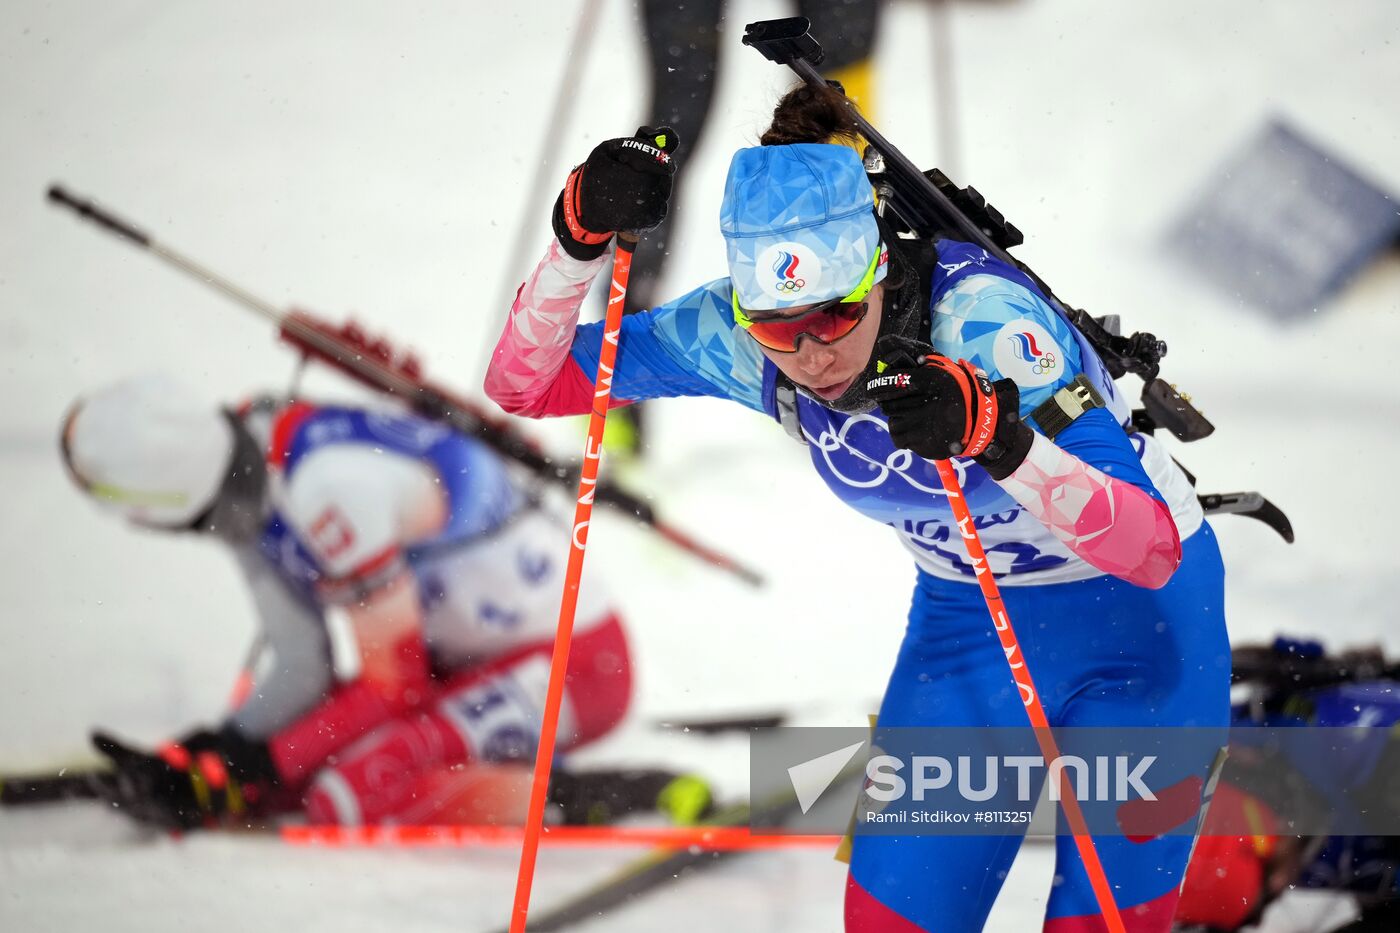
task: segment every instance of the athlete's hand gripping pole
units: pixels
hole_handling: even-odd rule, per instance
[[[1047,766],[1061,757],[1035,686],[988,562],[970,511],[963,494],[956,467],[950,459],[934,460],[993,624]],[[1071,778],[1061,769],[1061,804],[1094,893],[1099,910],[1111,933],[1125,933],[1125,928],[1102,864],[1078,803]]]
[[[618,233],[592,409],[578,489],[564,588],[554,645],[540,736],[536,756],[510,925],[510,933],[524,933],[547,795],[582,569],[603,444],[603,436],[611,395],[612,380],[621,327],[622,313],[636,237],[627,233]]]

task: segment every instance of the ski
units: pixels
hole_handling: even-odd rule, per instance
[[[549,803],[558,822],[554,827],[560,843],[585,844],[592,840],[614,845],[647,844],[672,836],[684,845],[731,846],[744,844],[733,834],[706,839],[701,820],[713,810],[709,784],[700,776],[655,768],[594,768],[586,770],[556,772],[550,786]],[[309,827],[258,819],[237,826],[238,831],[258,830],[279,833],[286,842],[311,845],[371,844],[380,843],[405,844],[510,844],[519,827],[457,825],[401,827]],[[122,807],[132,803],[116,772],[96,765],[83,765],[41,773],[0,775],[0,807],[19,807],[81,801],[103,801]],[[618,821],[638,813],[661,813],[673,824],[649,837],[644,832],[608,832]],[[215,831],[235,828],[225,824],[208,827]],[[596,840],[583,830],[596,830]]]
[[[749,847],[710,851],[697,848],[677,849],[662,847],[632,862],[604,881],[543,912],[532,912],[526,927],[527,933],[552,933],[601,916],[681,879],[731,859]],[[795,791],[786,791],[752,806],[748,803],[736,804],[721,811],[698,825],[712,827],[736,827],[758,822],[762,825],[774,825],[801,810]],[[864,775],[865,759],[858,755],[831,783],[831,787],[845,786]],[[503,928],[492,933],[505,933]]]
[[[769,710],[736,713],[728,716],[710,718],[663,717],[654,721],[651,726],[660,731],[704,735],[714,735],[737,732],[747,732],[762,728],[774,728],[785,724],[790,719],[791,711]]]
[[[870,697],[860,703],[815,700],[783,707],[742,708],[716,715],[697,715],[680,713],[656,717],[649,725],[657,731],[705,736],[747,732],[793,724],[831,724],[845,721],[858,711],[877,708],[880,701],[878,697]]]
[[[95,768],[84,767],[61,770],[53,774],[31,774],[0,777],[0,806],[9,807],[60,802],[72,800],[100,800],[110,789],[114,779],[111,771]]]

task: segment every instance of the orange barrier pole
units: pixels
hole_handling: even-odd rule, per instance
[[[709,851],[763,850],[816,848],[829,850],[840,842],[841,837],[833,835],[774,835],[754,834],[748,827],[669,827],[558,826],[546,827],[540,837],[541,844],[556,847],[626,848],[631,847],[697,848]],[[351,827],[331,826],[289,826],[279,830],[282,840],[292,845],[312,847],[432,847],[508,846],[521,844],[526,827],[454,824],[445,825],[400,826],[396,825]]]
[[[554,645],[541,733],[536,755],[510,925],[510,933],[524,933],[552,763],[582,569],[602,450],[602,440],[610,399],[615,360],[620,334],[622,313],[636,237],[626,232],[617,234],[611,282],[596,377],[594,399],[580,478],[564,587]]]
[[[953,464],[948,459],[935,462],[987,607],[1047,766],[1061,756],[1059,751],[994,578],[989,568],[987,559]],[[1061,769],[1061,804],[1092,887],[1099,910],[1111,933],[1125,933],[1125,928],[1104,869],[1078,803],[1070,777]]]

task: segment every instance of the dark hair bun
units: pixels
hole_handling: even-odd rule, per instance
[[[830,87],[818,88],[803,84],[790,91],[782,97],[775,108],[771,125],[760,138],[761,145],[780,145],[853,141],[859,134],[853,118],[853,104],[839,91]]]

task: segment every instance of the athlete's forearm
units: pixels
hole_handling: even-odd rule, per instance
[[[287,581],[276,573],[262,554],[249,547],[234,550],[247,579],[260,622],[260,651],[250,661],[246,691],[240,690],[233,699],[227,722],[248,737],[266,739],[291,723],[321,702],[335,680],[329,642],[322,615],[294,593]]]
[[[314,774],[325,762],[328,756],[391,718],[395,712],[394,707],[374,688],[362,681],[336,688],[324,702],[291,725],[270,737],[267,745],[283,786],[297,787]]]
[[[586,262],[569,257],[552,238],[545,256],[519,290],[494,353],[484,383],[485,393],[506,411],[532,417],[585,413],[591,409],[593,386],[569,356],[581,306],[597,273],[608,263],[606,256]]]
[[[1181,548],[1178,530],[1166,505],[1131,483],[1113,478],[1069,453],[1038,433],[1023,464],[999,484],[1080,558],[1097,568],[1133,584],[1155,589],[1165,585],[1180,562]]]

